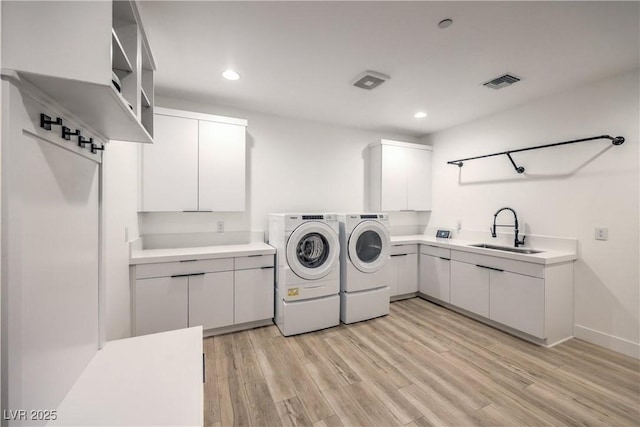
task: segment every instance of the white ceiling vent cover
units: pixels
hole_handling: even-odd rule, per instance
[[[511,74],[505,74],[501,76],[493,79],[483,84],[485,86],[494,89],[498,90],[511,85],[521,80],[522,79]]]
[[[352,84],[357,87],[368,90],[374,89],[386,81],[390,79],[390,76],[377,72],[368,70],[358,75],[353,81]]]

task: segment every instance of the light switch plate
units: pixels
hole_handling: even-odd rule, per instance
[[[597,240],[601,240],[605,241],[608,240],[608,228],[604,227],[596,227],[595,230],[595,239]]]

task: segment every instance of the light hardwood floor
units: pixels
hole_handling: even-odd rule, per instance
[[[305,426],[419,426],[442,425],[452,426],[501,425],[589,425],[640,426],[640,362],[582,341],[574,339],[550,349],[538,347],[418,298],[391,303],[391,315],[368,321],[286,338],[273,326],[204,339],[206,372],[204,425]]]

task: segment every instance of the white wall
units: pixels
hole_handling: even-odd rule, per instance
[[[268,214],[274,212],[355,212],[367,210],[365,202],[365,185],[364,150],[368,144],[382,138],[398,139],[411,142],[415,139],[405,135],[390,135],[316,122],[301,120],[178,99],[156,97],[156,106],[248,119],[247,138],[247,209],[245,213],[146,213],[140,215],[140,234],[216,231],[217,220],[225,220],[225,231],[262,230],[266,231]],[[398,229],[415,228],[419,220],[426,224],[424,214],[400,213],[391,217],[392,225]]]
[[[428,226],[454,226],[461,220],[463,229],[487,230],[500,206],[509,206],[515,209],[521,221],[526,224],[525,233],[556,236],[576,237],[579,241],[579,259],[575,264],[575,336],[640,358],[639,193],[639,74],[637,70],[529,103],[514,109],[431,135],[423,140],[433,145],[433,212]],[[627,141],[619,147],[603,140],[514,154],[516,161],[527,169],[524,175],[517,175],[505,156],[466,162],[463,168],[447,165],[447,161],[511,149],[593,136],[602,134],[623,135]],[[594,241],[594,227],[609,227],[609,241]]]
[[[103,201],[105,208],[104,228],[106,308],[106,339],[111,340],[129,337],[131,333],[129,273],[129,244],[127,240],[135,240],[138,234],[137,213],[137,202],[138,144],[112,141],[108,143],[103,155]]]

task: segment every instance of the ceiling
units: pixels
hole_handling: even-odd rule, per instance
[[[215,104],[385,132],[421,136],[509,108],[542,96],[638,67],[640,46],[639,2],[420,2],[344,2],[230,2],[142,1],[140,11],[157,64],[156,91],[158,95],[199,100]],[[368,91],[351,86],[353,79],[363,70],[374,70],[388,75],[392,78],[376,89]],[[483,83],[507,72],[523,78],[518,84],[499,90],[485,88]],[[220,74],[230,67],[243,76],[236,82],[224,80]],[[453,26],[439,30],[437,23],[444,18],[453,18]],[[412,117],[418,110],[429,115],[421,120]]]

